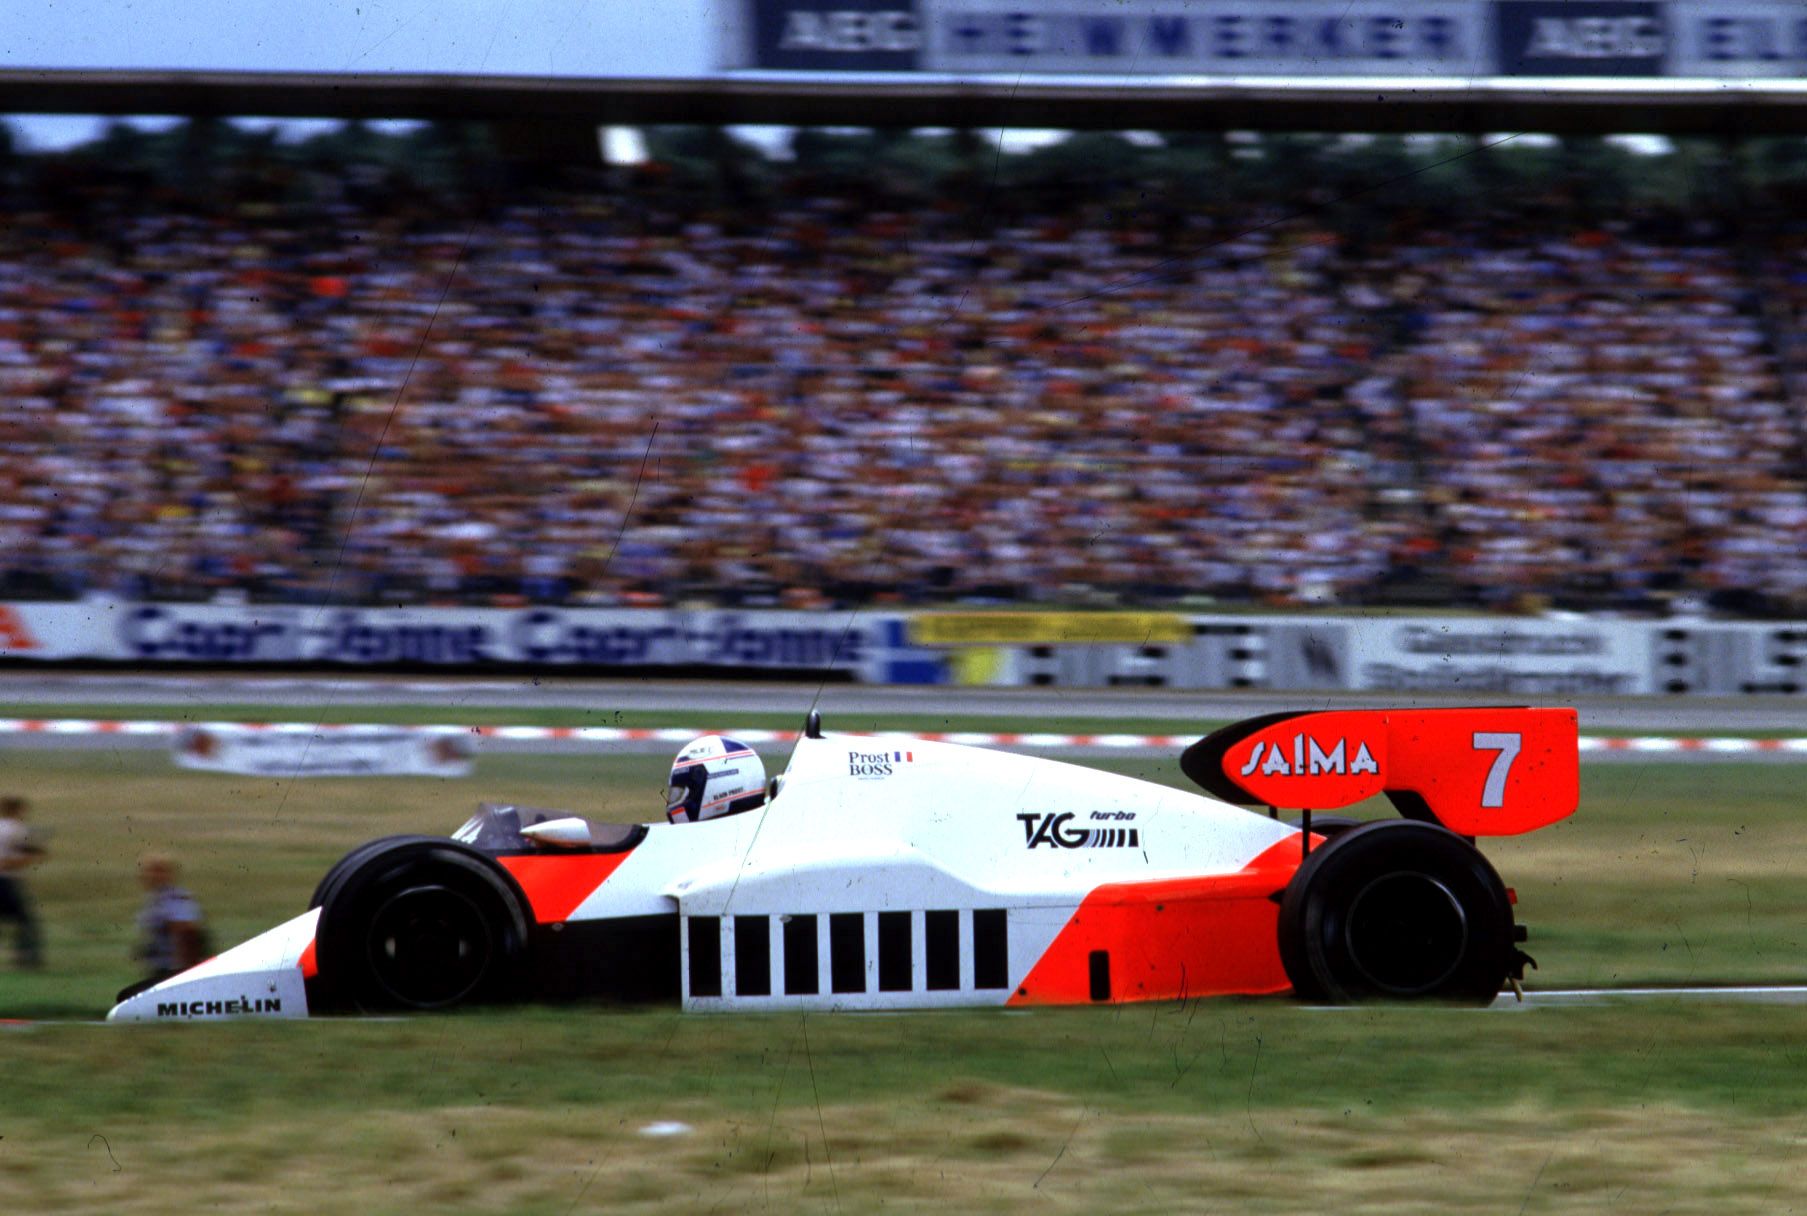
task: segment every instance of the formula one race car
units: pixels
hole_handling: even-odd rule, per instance
[[[149,989],[122,993],[112,1020],[440,1009],[480,1002],[593,998],[676,1001],[686,1010],[862,1009],[1104,1002],[1288,992],[1312,1002],[1425,999],[1486,1004],[1523,975],[1513,897],[1472,839],[1523,833],[1570,815],[1578,801],[1577,719],[1574,710],[1509,708],[1278,713],[1224,728],[1186,749],[1181,768],[1215,799],[1052,760],[921,739],[822,735],[814,715],[769,799],[756,756],[757,783],[703,803],[702,772],[744,783],[750,750],[715,736],[681,752],[672,779],[674,822],[612,826],[560,812],[487,804],[452,837],[390,836],[353,850],[324,876],[306,913]],[[1386,793],[1404,817],[1364,823],[1309,815]],[[1297,826],[1280,820],[1278,810],[1304,812]]]

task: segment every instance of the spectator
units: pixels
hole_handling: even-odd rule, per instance
[[[211,953],[204,918],[199,902],[187,891],[176,885],[178,864],[170,854],[154,853],[141,857],[138,868],[140,883],[147,895],[138,917],[140,940],[136,953],[148,973],[143,986],[171,977],[204,960]]]
[[[10,919],[16,922],[14,957],[16,965],[22,968],[36,968],[43,965],[41,931],[21,877],[24,870],[42,861],[47,854],[42,842],[34,837],[26,821],[28,806],[26,799],[15,795],[0,797],[0,920]]]
[[[842,192],[800,176],[746,217],[644,178],[636,189],[535,187],[491,210],[303,177],[274,192],[252,172],[226,176],[204,204],[169,201],[91,167],[58,188],[21,165],[0,247],[0,596],[230,597],[312,603],[798,604],[937,601],[1168,602],[1192,596],[1284,606],[1407,599],[1472,606],[1529,603],[1653,612],[1680,595],[1777,610],[1807,609],[1807,515],[1800,404],[1787,395],[1777,326],[1800,328],[1807,248],[1797,232],[1754,259],[1747,234],[1662,210],[1610,221],[1506,193],[1479,214],[1362,209],[1300,222],[1261,198],[1216,205],[1147,192],[1121,212],[1081,193],[1013,198],[977,221],[956,204]]]

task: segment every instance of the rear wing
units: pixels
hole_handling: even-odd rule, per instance
[[[1219,730],[1188,747],[1180,759],[1184,773],[1211,794],[1227,802],[1310,812],[1340,808],[1384,792],[1403,816],[1437,823],[1463,836],[1504,836],[1527,832],[1562,819],[1576,810],[1579,798],[1578,718],[1574,709],[1501,708],[1282,712],[1253,718]]]

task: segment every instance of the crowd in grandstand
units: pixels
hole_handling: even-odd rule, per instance
[[[1353,230],[1256,201],[1235,208],[1111,207],[1093,198],[974,214],[972,199],[933,205],[799,188],[735,209],[643,178],[609,190],[535,188],[493,207],[450,207],[351,178],[224,186],[203,206],[161,198],[97,170],[73,183],[18,175],[0,235],[0,596],[181,596],[357,603],[786,604],[977,601],[1358,605],[1380,601],[1661,611],[1682,602],[1770,612],[1807,610],[1807,458],[1777,348],[1802,314],[1768,308],[1746,236],[1678,215],[1632,220],[1496,199],[1463,216],[1400,215]],[[1782,280],[1800,277],[1807,251],[1777,245]]]

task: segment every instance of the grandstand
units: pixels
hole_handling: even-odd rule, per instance
[[[648,165],[529,170],[435,128],[409,142],[357,135],[297,151],[196,125],[154,146],[115,131],[111,146],[6,158],[0,253],[0,599],[116,597],[324,604],[727,604],[1411,605],[1784,615],[1807,611],[1807,460],[1798,351],[1807,314],[1807,245],[1782,176],[1724,189],[1643,190],[1673,164],[1632,164],[1624,193],[1580,180],[1560,159],[1510,172],[1471,143],[1407,154],[1331,140],[1112,142],[1113,171],[1079,179],[1056,152],[1012,168],[946,141],[831,140],[793,162],[666,131]]]

